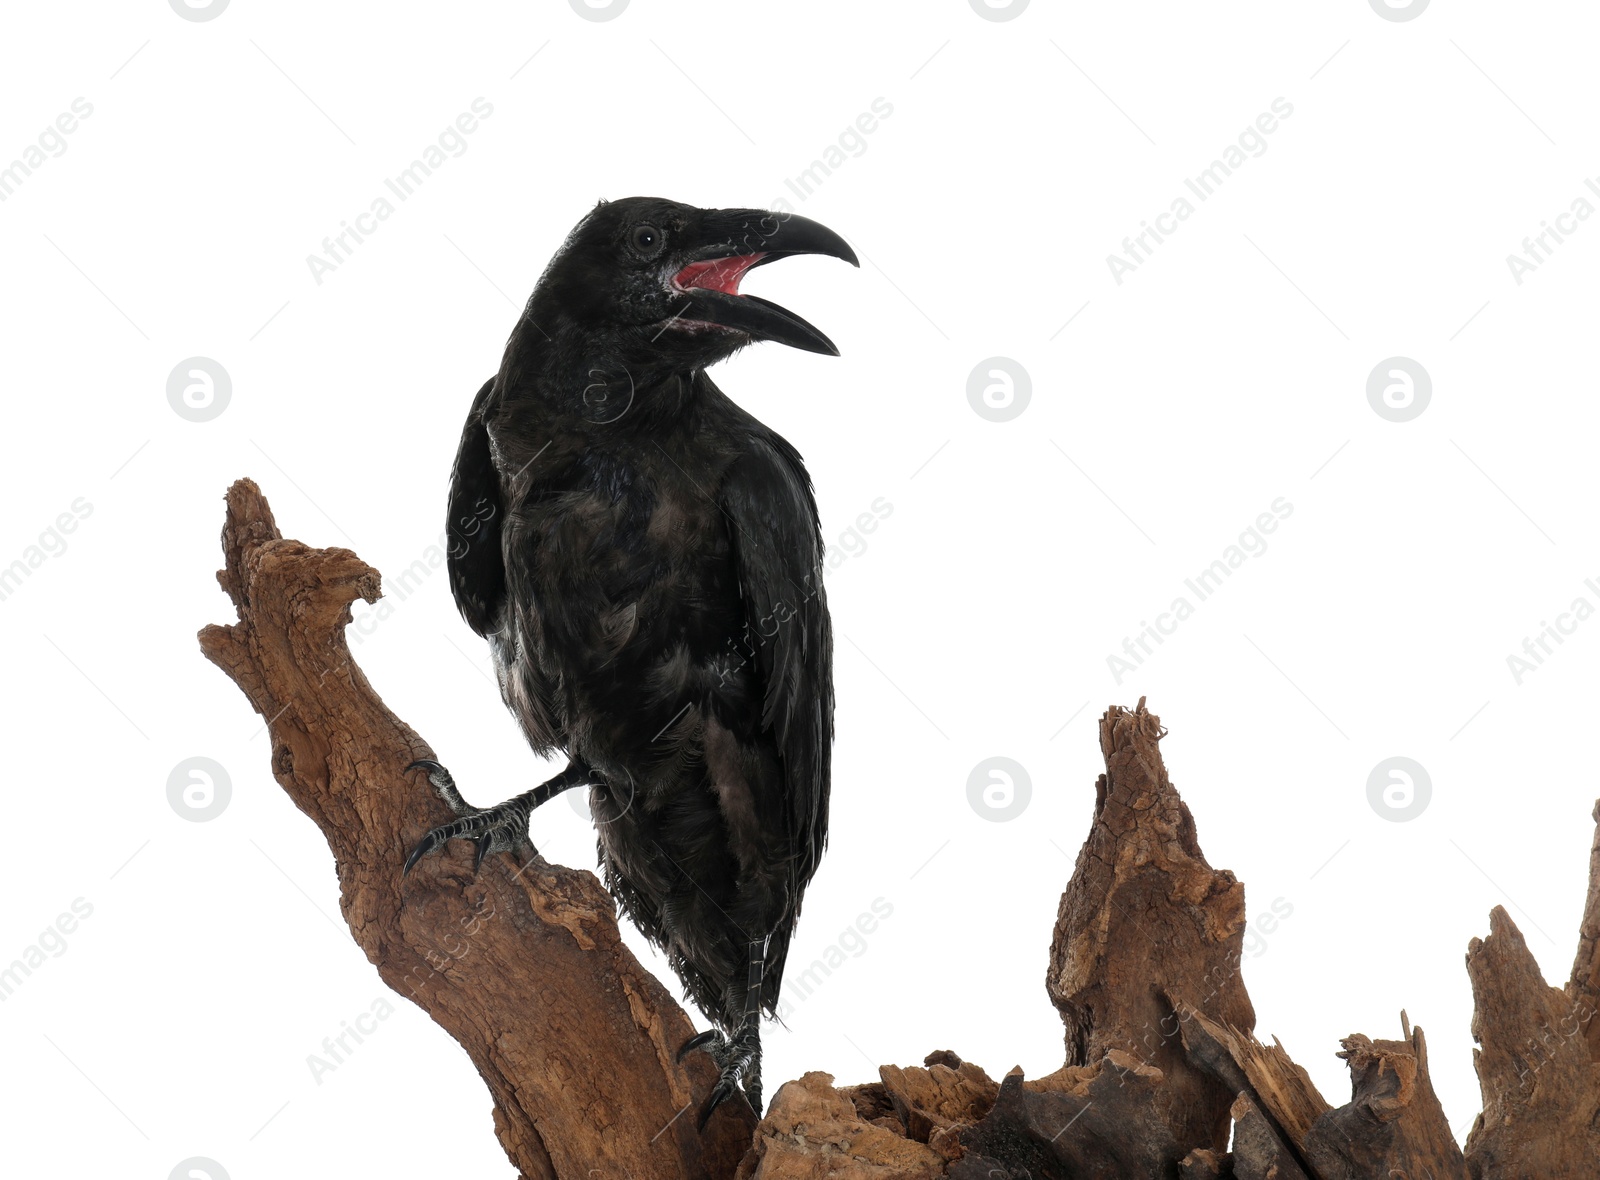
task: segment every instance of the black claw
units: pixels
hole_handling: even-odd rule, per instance
[[[720,1033],[714,1029],[710,1029],[697,1034],[686,1040],[678,1050],[676,1056],[676,1060],[679,1064],[693,1051],[703,1048],[719,1039]]]
[[[406,859],[403,869],[403,876],[408,875],[417,862],[437,845],[431,832],[415,846]]]
[[[457,818],[426,833],[405,859],[403,875],[408,874],[422,858],[458,838],[470,840],[474,846],[473,874],[477,874],[488,853],[496,849],[526,852],[530,860],[538,854],[527,837],[526,826],[532,809],[569,786],[580,776],[571,768],[548,783],[489,809],[473,808],[462,798],[448,770],[435,760],[422,757],[411,762],[406,770],[422,768],[444,802]]]
[[[715,1109],[730,1098],[737,1087],[737,1083],[727,1080],[727,1075],[723,1077],[714,1088],[699,1112],[697,1119],[697,1131],[703,1132],[711,1116]]]
[[[714,1028],[690,1037],[678,1050],[677,1059],[681,1063],[687,1055],[698,1049],[706,1050],[720,1070],[718,1080],[698,1113],[697,1128],[703,1131],[714,1111],[738,1092],[748,1076],[750,1082],[743,1087],[753,1109],[760,1115],[759,1047],[754,1028],[742,1028],[731,1037]]]

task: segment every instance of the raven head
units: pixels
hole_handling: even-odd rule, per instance
[[[740,280],[751,268],[794,254],[825,254],[859,266],[855,253],[840,236],[816,222],[793,214],[753,209],[702,209],[662,199],[635,197],[599,204],[573,231],[542,277],[529,310],[535,317],[556,316],[579,327],[588,336],[600,335],[622,361],[679,369],[705,367],[755,340],[771,340],[812,352],[839,355],[835,345],[815,327],[775,303],[738,292]]]

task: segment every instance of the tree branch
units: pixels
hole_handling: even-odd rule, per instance
[[[269,725],[274,776],[295,803],[321,828],[335,859],[343,913],[355,938],[388,986],[417,1003],[465,1048],[493,1095],[495,1130],[509,1158],[529,1180],[627,1176],[727,1180],[748,1148],[754,1116],[742,1098],[723,1106],[700,1137],[689,1106],[715,1083],[715,1068],[700,1054],[678,1067],[672,1054],[694,1030],[687,1016],[620,940],[611,899],[592,873],[551,865],[539,857],[522,867],[510,853],[490,856],[474,877],[470,849],[459,841],[402,878],[404,854],[429,828],[452,817],[419,771],[403,771],[414,758],[434,756],[427,744],[384,706],[350,655],[344,635],[353,600],[379,598],[380,575],[346,549],[315,549],[281,537],[259,487],[242,479],[228,491],[220,582],[238,607],[239,623],[201,631],[201,651],[230,676]]]
[[[1597,835],[1576,963],[1565,990],[1547,986],[1515,925],[1501,908],[1468,952],[1483,1108],[1463,1154],[1452,1138],[1430,1081],[1425,1038],[1404,1017],[1398,1041],[1352,1034],[1341,1043],[1352,1076],[1352,1101],[1333,1109],[1280,1044],[1254,1039],[1254,1013],[1239,970],[1245,924],[1244,885],[1205,862],[1193,818],[1166,774],[1158,743],[1166,732],[1145,707],[1109,709],[1100,722],[1106,773],[1098,781],[1095,819],[1061,899],[1045,986],[1065,1025],[1066,1059],[1058,1071],[1031,1081],[1015,1068],[999,1082],[947,1049],[930,1054],[921,1067],[882,1066],[878,1082],[840,1088],[823,1072],[781,1086],[759,1125],[741,1096],[720,1108],[701,1137],[688,1110],[714,1083],[715,1068],[699,1054],[680,1068],[672,1053],[693,1030],[687,1016],[620,941],[612,901],[592,874],[499,853],[472,874],[470,848],[460,842],[401,877],[405,851],[450,812],[409,762],[433,752],[385,707],[352,659],[343,637],[354,599],[377,600],[380,575],[346,549],[318,550],[280,537],[259,487],[242,479],[228,491],[220,582],[238,608],[238,624],[204,628],[200,645],[268,721],[275,778],[329,840],[350,932],[390,987],[418,1003],[465,1048],[494,1096],[496,1135],[525,1178],[671,1180],[1471,1180],[1579,1180],[1600,1171],[1600,831]]]

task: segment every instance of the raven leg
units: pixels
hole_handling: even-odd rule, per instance
[[[705,1049],[720,1068],[719,1079],[699,1112],[697,1125],[702,1131],[714,1110],[730,1097],[742,1082],[747,1098],[758,1117],[762,1114],[761,1055],[759,1019],[767,939],[749,942],[747,985],[744,1014],[738,1027],[730,1037],[715,1029],[700,1033],[686,1041],[676,1054],[679,1061],[695,1049]]]
[[[559,774],[529,791],[487,810],[470,807],[461,796],[449,771],[435,760],[419,759],[408,766],[407,771],[418,767],[426,769],[428,779],[458,818],[450,823],[431,829],[413,849],[405,861],[403,873],[408,873],[421,858],[455,838],[471,839],[475,845],[474,874],[489,851],[509,851],[520,845],[533,852],[527,833],[528,820],[533,810],[566,790],[593,783],[593,774],[587,766],[575,759]]]
[[[735,1041],[746,1036],[748,1044],[748,1057],[743,1074],[743,1083],[749,1102],[759,1118],[763,1112],[761,1073],[760,1010],[764,976],[767,939],[750,942],[747,981],[746,1008],[742,1027],[735,1035]]]

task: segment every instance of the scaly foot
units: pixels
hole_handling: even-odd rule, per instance
[[[754,1022],[746,1022],[730,1038],[715,1028],[693,1036],[678,1049],[677,1059],[680,1063],[690,1052],[704,1050],[719,1067],[719,1079],[697,1115],[697,1128],[703,1130],[716,1108],[733,1096],[742,1083],[747,1098],[758,1117],[762,1114],[761,1094],[759,1026]]]
[[[475,848],[473,869],[476,873],[487,853],[513,850],[526,851],[531,858],[535,852],[528,838],[528,819],[532,809],[534,792],[529,792],[492,808],[482,809],[471,807],[463,800],[450,773],[444,766],[430,759],[420,759],[408,765],[407,770],[421,767],[427,770],[429,781],[459,818],[429,831],[413,849],[405,861],[403,872],[407,874],[423,857],[440,848],[450,839],[461,838],[472,840]]]

